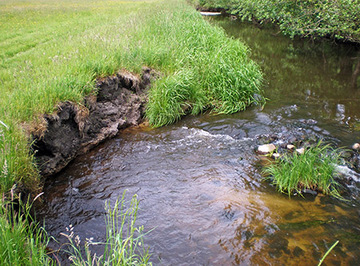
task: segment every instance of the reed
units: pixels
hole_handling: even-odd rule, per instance
[[[32,204],[31,202],[27,202],[23,203],[21,200],[17,200],[15,204],[14,197],[13,200],[9,201],[2,199],[0,203],[0,265],[53,265],[53,261],[47,256],[46,248],[49,238],[43,227],[32,218],[30,211]]]
[[[336,246],[339,242],[339,240],[337,240],[327,251],[322,258],[318,264],[318,266],[321,266],[324,261],[326,258],[330,253]]]
[[[120,200],[119,198],[115,203],[113,207],[111,207],[109,202],[106,203],[106,241],[102,243],[100,242],[94,242],[92,238],[87,238],[83,247],[79,236],[74,234],[74,228],[70,225],[67,229],[67,233],[61,234],[68,238],[68,247],[69,259],[73,265],[105,265],[152,265],[149,261],[150,257],[149,250],[145,248],[143,240],[144,232],[144,227],[142,226],[136,227],[136,221],[139,203],[135,194],[129,204],[125,201],[125,192]],[[102,255],[92,254],[90,249],[92,245],[104,245],[104,252]]]

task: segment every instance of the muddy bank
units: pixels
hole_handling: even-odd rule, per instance
[[[72,160],[77,156],[85,153],[106,139],[113,137],[122,129],[132,126],[137,125],[143,121],[144,117],[145,105],[147,101],[146,92],[150,85],[150,80],[155,77],[155,72],[148,68],[144,68],[142,74],[138,76],[128,72],[122,71],[112,76],[97,80],[96,85],[97,94],[85,97],[84,105],[79,105],[72,102],[65,102],[58,104],[58,110],[53,114],[43,116],[43,123],[38,130],[32,132],[33,143],[32,148],[34,152],[36,162],[42,175],[47,176],[57,173],[62,169]]]

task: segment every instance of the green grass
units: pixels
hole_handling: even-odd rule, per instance
[[[125,201],[125,192],[121,199],[117,200],[112,208],[109,202],[106,203],[106,240],[104,243],[96,242],[91,238],[80,240],[79,236],[75,236],[74,229],[71,225],[67,228],[67,232],[61,234],[69,239],[67,245],[62,246],[62,250],[68,252],[71,265],[152,265],[149,261],[150,257],[148,249],[144,246],[143,238],[145,234],[143,226],[137,226],[136,223],[139,202],[135,194],[130,202]],[[43,227],[33,219],[30,213],[32,203],[25,203],[15,204],[14,201],[5,202],[1,201],[0,208],[0,265],[32,265],[36,266],[41,265],[55,265],[55,261],[50,258],[47,253],[46,248],[49,238]],[[92,254],[89,248],[93,245],[104,245],[104,252],[102,255]]]
[[[170,16],[160,16],[148,30],[146,34],[157,35],[156,42],[167,44],[168,50],[166,54],[173,72],[155,83],[153,88],[150,92],[149,104],[147,110],[147,116],[151,124],[160,126],[175,122],[183,115],[187,113],[197,114],[207,109],[212,109],[216,112],[228,114],[244,110],[250,105],[258,101],[253,97],[255,93],[260,93],[261,74],[257,65],[248,58],[249,49],[237,40],[227,38],[225,32],[219,29],[212,27],[204,20],[198,18],[198,14],[194,12],[175,12]],[[161,50],[154,44],[155,50],[149,53],[153,56],[163,57]],[[157,32],[152,32],[154,28]]]
[[[110,75],[121,69],[126,69],[135,73],[140,73],[143,66],[154,68],[161,74],[149,93],[150,102],[147,107],[147,117],[154,126],[160,126],[175,122],[186,113],[197,114],[210,108],[219,113],[230,113],[243,110],[252,103],[257,102],[253,95],[260,93],[261,73],[257,65],[248,59],[249,49],[238,41],[227,37],[223,30],[211,26],[191,7],[186,4],[184,0],[178,1],[147,0],[141,1],[121,1],[117,0],[101,1],[9,0],[0,2],[0,119],[8,128],[0,123],[1,137],[0,169],[7,169],[1,172],[0,192],[8,192],[14,183],[18,183],[18,187],[33,188],[38,177],[30,152],[28,134],[36,125],[42,114],[53,112],[59,102],[66,101],[82,103],[84,96],[94,91],[94,82],[97,77]]]
[[[303,154],[296,153],[285,155],[279,159],[265,167],[264,172],[280,192],[290,195],[295,192],[302,194],[304,189],[309,189],[317,191],[337,197],[342,198],[336,188],[337,185],[334,179],[336,165],[340,163],[340,154],[336,150],[332,150],[329,145],[322,145],[320,141],[316,146],[307,148]]]
[[[14,206],[14,202],[8,202],[0,201],[0,265],[51,265],[52,262],[46,253],[45,249],[48,239],[47,235],[44,229],[37,224],[31,216],[30,213],[31,204],[20,203],[20,206]]]
[[[113,208],[108,201],[106,204],[106,243],[95,242],[91,239],[86,239],[83,247],[80,237],[74,234],[74,227],[71,226],[67,228],[67,233],[61,234],[68,238],[69,249],[66,251],[70,254],[69,259],[73,265],[128,265],[153,265],[149,262],[150,256],[147,248],[145,248],[143,240],[144,233],[143,232],[143,226],[138,227],[135,225],[137,216],[139,202],[136,195],[134,195],[129,205],[127,203],[124,198],[125,192],[120,200],[119,198],[115,203]],[[89,247],[93,245],[103,245],[105,249],[104,254],[100,255],[92,254]]]

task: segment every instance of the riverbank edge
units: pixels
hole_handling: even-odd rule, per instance
[[[84,105],[80,105],[69,101],[58,104],[56,112],[50,115],[46,114],[41,117],[42,123],[38,125],[30,132],[35,161],[38,167],[42,179],[49,177],[59,172],[78,156],[84,154],[104,141],[116,136],[121,130],[129,127],[138,125],[144,121],[145,109],[148,98],[146,93],[150,87],[151,80],[158,74],[155,71],[144,66],[142,73],[138,75],[122,70],[111,76],[99,79],[95,82],[96,94],[92,94],[84,98]]]
[[[214,7],[210,6],[202,5],[195,1],[195,2],[190,0],[190,2],[196,9],[197,10],[203,12],[219,12],[226,16],[230,17],[234,19],[242,19],[240,15],[231,13],[230,7]],[[315,39],[334,41],[341,43],[347,43],[352,44],[356,46],[360,46],[360,39],[356,40],[346,39],[341,39],[329,36],[328,35],[324,36],[303,35],[296,34],[290,38],[298,37],[299,38],[315,40]],[[279,34],[280,32],[286,36],[287,35],[284,31],[280,29],[279,24],[279,20],[273,20],[270,18],[262,19],[252,16],[252,18],[250,22],[257,26],[261,28],[264,25],[271,25],[275,27],[279,28]]]

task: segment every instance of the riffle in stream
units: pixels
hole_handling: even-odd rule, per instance
[[[321,257],[336,240],[341,241],[326,259],[329,264],[350,265],[360,261],[360,219],[357,183],[353,184],[353,193],[346,203],[323,195],[290,198],[286,195],[279,194],[273,186],[263,179],[260,160],[254,151],[263,136],[275,135],[279,138],[304,135],[324,138],[340,146],[348,146],[360,140],[360,88],[352,82],[354,65],[359,63],[359,51],[356,47],[323,42],[293,41],[278,35],[271,29],[261,29],[224,18],[212,18],[210,22],[223,26],[229,34],[245,41],[252,48],[252,56],[264,70],[268,84],[265,89],[265,96],[270,99],[263,110],[258,105],[243,112],[228,116],[207,114],[196,117],[188,117],[174,125],[156,129],[142,127],[125,130],[120,135],[78,158],[59,174],[48,180],[45,186],[45,201],[41,216],[45,218],[47,231],[61,242],[67,242],[60,234],[71,223],[82,239],[93,237],[100,242],[105,236],[104,205],[107,200],[113,203],[126,190],[128,200],[134,194],[138,195],[140,206],[137,223],[145,226],[145,231],[153,230],[145,236],[145,244],[149,245],[154,265],[223,265],[238,264],[249,265],[280,264],[316,265]]]

